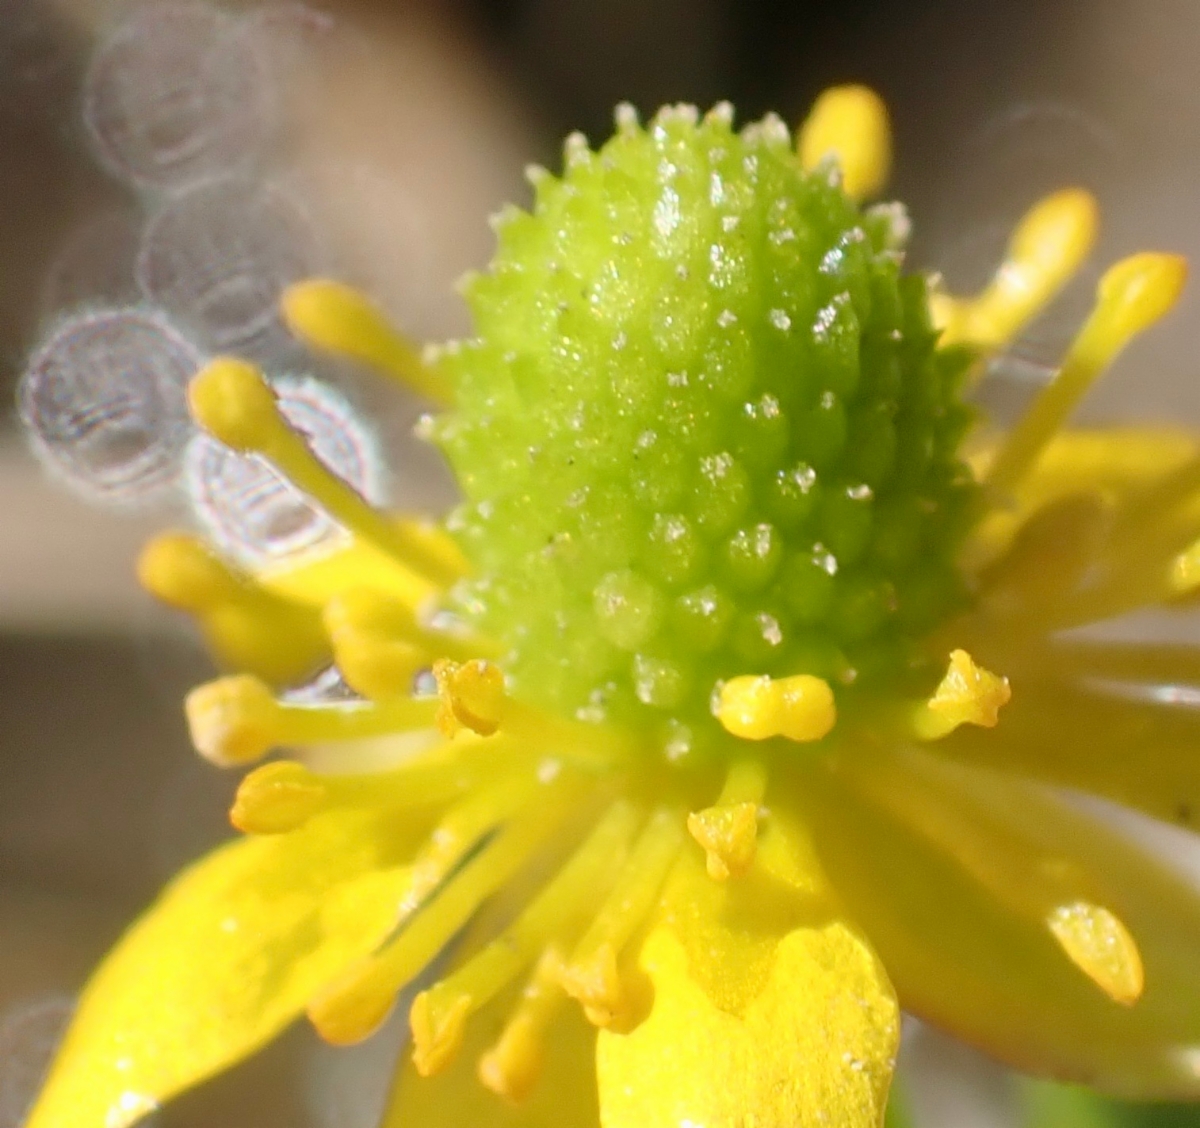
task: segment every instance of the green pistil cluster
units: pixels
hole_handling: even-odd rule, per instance
[[[786,128],[774,117],[735,133],[727,113],[664,109],[647,128],[620,114],[617,134],[596,153],[577,138],[568,141],[564,177],[539,175],[533,214],[512,210],[498,218],[499,247],[491,268],[466,288],[478,336],[449,350],[443,362],[456,387],[457,405],[435,429],[466,497],[449,524],[473,565],[473,578],[459,592],[461,609],[509,650],[504,662],[514,693],[567,714],[659,728],[675,751],[715,729],[709,703],[717,681],[741,674],[817,674],[837,687],[870,684],[907,664],[912,641],[953,610],[961,589],[952,563],[974,487],[956,451],[969,416],[958,395],[964,358],[936,348],[923,277],[901,275],[896,208],[861,211],[827,170],[802,171]]]

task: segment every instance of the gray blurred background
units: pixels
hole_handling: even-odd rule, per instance
[[[1200,82],[1200,6],[1192,0],[1057,0],[968,4],[943,0],[388,0],[307,7],[288,1],[222,8],[263,52],[262,135],[238,169],[254,183],[282,184],[304,202],[323,266],[368,285],[415,337],[436,340],[467,328],[452,280],[489,257],[488,215],[506,200],[527,200],[521,169],[531,159],[556,167],[559,138],[575,127],[602,141],[616,101],[631,100],[647,113],[662,102],[733,100],[744,121],[773,108],[794,124],[824,85],[851,80],[874,84],[891,104],[896,138],[895,194],[908,202],[916,224],[913,259],[963,289],[981,283],[998,257],[1012,221],[1043,191],[1080,182],[1099,194],[1105,221],[1098,263],[1145,246],[1200,253]],[[83,502],[53,481],[30,455],[12,409],[0,413],[0,1128],[15,1128],[44,1051],[87,970],[169,874],[222,837],[231,782],[191,756],[180,717],[181,695],[209,669],[186,626],[138,592],[131,563],[146,533],[181,519],[170,503],[128,514]],[[10,404],[29,355],[74,309],[139,300],[133,262],[145,229],[174,191],[132,180],[84,127],[84,91],[101,55],[146,6],[142,0],[0,0],[0,402]],[[370,1128],[392,1045],[332,1056],[299,1028],[267,1053],[160,1115],[170,1128]],[[1094,418],[1125,416],[1200,422],[1196,287],[1167,325],[1133,347],[1086,407]],[[337,371],[347,397],[375,419],[386,449],[393,500],[444,506],[451,492],[436,460],[407,437],[421,405]],[[913,1057],[951,1079],[916,1095],[926,1124],[1012,1123],[1011,1086],[961,1051],[926,1039]],[[1098,271],[1094,269],[1023,341],[1000,390],[1019,397],[1062,349]],[[288,353],[279,365],[303,370],[311,360]]]

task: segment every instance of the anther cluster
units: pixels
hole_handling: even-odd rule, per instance
[[[584,718],[659,727],[669,751],[686,751],[714,729],[709,704],[719,680],[742,674],[815,674],[842,688],[867,685],[909,662],[907,642],[950,611],[960,592],[952,560],[974,487],[955,453],[969,416],[959,397],[964,355],[936,348],[923,277],[902,275],[895,208],[860,209],[843,192],[832,164],[804,172],[785,126],[773,117],[735,133],[726,106],[700,118],[691,107],[676,107],[643,127],[623,109],[615,136],[596,153],[579,136],[568,140],[562,179],[535,170],[533,214],[512,210],[497,217],[498,251],[490,270],[465,285],[478,336],[449,349],[440,361],[456,385],[456,407],[432,428],[456,470],[466,500],[450,521],[475,574],[457,593],[464,613],[504,646],[511,690]]]

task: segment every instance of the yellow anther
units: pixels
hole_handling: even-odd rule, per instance
[[[412,390],[441,404],[449,404],[452,398],[449,387],[436,371],[424,363],[416,347],[390,324],[382,310],[362,292],[343,283],[325,279],[312,279],[288,286],[281,297],[281,308],[284,319],[293,332],[317,350],[346,356],[384,372]]]
[[[596,1027],[608,1027],[616,1024],[623,1012],[624,995],[615,946],[606,940],[597,946],[582,960],[573,960],[569,966],[562,969],[560,982],[566,993],[580,1003],[587,1019]]]
[[[307,1013],[310,1021],[323,1040],[334,1046],[349,1046],[364,1041],[382,1026],[393,1008],[397,990],[376,958],[367,958],[345,971],[335,983],[310,1002]]]
[[[1026,323],[1047,306],[1077,271],[1090,252],[1097,234],[1099,211],[1094,197],[1083,189],[1063,189],[1039,201],[1019,222],[1011,238],[1006,256],[986,289],[973,300],[955,300],[941,294],[932,306],[935,322],[943,331],[943,344],[964,342],[991,350],[1011,341]]]
[[[1105,907],[1083,901],[1057,907],[1047,918],[1047,926],[1071,961],[1114,1001],[1125,1006],[1131,1006],[1138,1001],[1144,991],[1144,968],[1137,944],[1122,921]]]
[[[874,91],[863,85],[845,85],[828,89],[819,96],[799,131],[798,148],[801,163],[806,170],[814,169],[825,159],[833,157],[841,168],[844,188],[848,195],[857,200],[875,196],[884,188],[890,172],[892,150],[890,126],[886,105]]]
[[[742,802],[734,804],[713,806],[690,814],[687,821],[688,831],[705,852],[707,873],[715,880],[722,881],[742,875],[751,868],[756,854],[758,826],[758,803]]]
[[[442,658],[433,664],[433,672],[437,681],[441,704],[436,721],[444,735],[451,737],[464,727],[482,736],[492,735],[499,727],[505,700],[504,676],[498,666],[485,660],[475,659],[462,663]]]
[[[472,999],[466,995],[460,995],[444,1005],[433,1006],[431,992],[425,991],[417,995],[410,1010],[410,1026],[413,1038],[413,1061],[419,1075],[427,1077],[441,1071],[451,1064],[461,1047],[467,1019],[472,1011]]]
[[[1011,699],[1011,690],[1007,678],[999,677],[977,664],[965,650],[957,649],[951,653],[947,671],[932,697],[916,709],[914,719],[916,734],[923,741],[943,738],[963,723],[992,728],[998,723],[999,711]]]
[[[433,545],[429,536],[415,531],[409,524],[398,524],[379,512],[325,466],[283,416],[275,396],[257,367],[236,358],[223,357],[212,360],[188,385],[188,403],[197,424],[234,450],[261,455],[298,489],[309,496],[349,532],[392,556],[397,562],[439,583],[450,583],[459,573],[447,564],[445,553]]]
[[[322,617],[332,646],[335,661],[346,680],[355,690],[374,700],[406,695],[411,692],[415,674],[431,661],[431,655],[420,642],[415,620],[407,607],[367,589],[358,588],[347,591],[335,597],[324,609]]]
[[[328,660],[329,647],[317,613],[312,609],[266,592],[247,576],[238,573],[214,555],[201,540],[188,534],[168,533],[152,539],[143,550],[136,565],[141,586],[161,601],[194,616],[210,649],[219,664],[257,674],[275,686],[302,680]]]
[[[301,745],[351,740],[431,727],[439,705],[435,698],[405,698],[378,704],[338,703],[316,705],[288,704],[278,701],[262,681],[250,675],[235,675],[208,682],[192,690],[185,700],[185,710],[194,746],[210,761],[223,766],[247,765],[278,745]]]
[[[325,783],[308,769],[293,761],[280,761],[265,765],[251,772],[241,781],[230,815],[230,821],[235,828],[248,834],[267,835],[286,833],[304,824],[326,804],[329,792]]]
[[[544,1033],[566,997],[560,984],[562,962],[560,953],[552,947],[543,954],[533,975],[523,990],[520,1002],[493,1046],[480,1057],[477,1077],[486,1088],[513,1103],[521,1103],[531,1094],[540,1078],[545,1058]]]
[[[237,766],[251,763],[260,758],[275,745],[279,722],[280,706],[268,687],[259,679],[250,675],[235,675],[203,684],[190,691],[185,700],[185,712],[193,744],[200,754],[218,766]]]
[[[1186,280],[1187,262],[1181,256],[1148,252],[1136,254],[1112,266],[1101,278],[1093,311],[1072,344],[1060,370],[1006,438],[989,470],[987,481],[996,493],[1006,493],[1012,490],[1040,456],[1047,443],[1061,427],[1091,384],[1115,359],[1135,335],[1143,331],[1170,310],[1178,300]]]
[[[715,714],[723,727],[733,735],[752,740],[762,740],[777,736],[800,742],[818,741],[833,728],[836,721],[836,706],[832,690],[825,680],[808,675],[797,675],[781,679],[773,679],[767,676],[744,676],[731,679],[721,687]]]

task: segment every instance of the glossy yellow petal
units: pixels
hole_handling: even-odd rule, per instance
[[[761,868],[737,883],[718,884],[709,880],[696,853],[681,862],[666,894],[667,913],[642,944],[638,965],[654,989],[648,1017],[628,1033],[601,1030],[597,1047],[597,1069],[604,1128],[674,1128],[688,1124],[714,1128],[790,1128],[801,1123],[874,1126],[882,1123],[899,1031],[897,1006],[889,983],[874,953],[848,924],[831,916],[825,898],[802,895]],[[690,912],[684,902],[689,892],[696,896]]]
[[[1028,782],[974,769],[959,769],[977,821],[966,851],[939,844],[891,811],[865,801],[834,775],[814,770],[804,792],[822,865],[885,962],[903,1006],[1023,1071],[1097,1086],[1112,1094],[1140,1099],[1200,1097],[1200,894],[1115,830]],[[990,836],[989,866],[1004,867],[1009,850],[1037,850],[1044,877],[1082,882],[1090,891],[1089,901],[1113,914],[1136,944],[1144,970],[1144,991],[1135,1002],[1108,996],[1085,972],[1087,960],[1069,955],[1044,920],[1012,909],[1013,895],[994,896],[996,882],[978,870],[979,834]],[[977,818],[981,803],[988,813],[987,821]],[[937,801],[952,803],[944,790]]]
[[[595,1075],[595,1031],[574,1003],[563,1007],[545,1037],[545,1054],[540,1081],[526,1100],[514,1105],[484,1087],[476,1075],[480,1058],[497,1041],[510,1011],[517,1004],[516,992],[510,991],[472,1018],[467,1025],[462,1049],[453,1063],[444,1071],[431,1077],[420,1077],[408,1055],[397,1078],[382,1128],[593,1128],[599,1128]]]
[[[1080,494],[1095,494],[1107,501],[1118,502],[1147,487],[1183,466],[1197,451],[1196,437],[1189,432],[1168,428],[1120,428],[1064,430],[1048,443],[1039,459],[1022,480],[1014,494],[1015,506],[993,509],[972,532],[969,557],[972,562],[991,562],[1007,547],[1022,522],[1039,509],[1058,500]],[[970,461],[977,476],[983,478],[994,455],[994,444],[981,448]]]
[[[313,991],[377,945],[391,928],[408,873],[398,862],[411,850],[413,829],[398,832],[377,816],[341,813],[313,820],[305,829],[279,837],[242,839],[226,845],[181,874],[118,944],[86,987],[66,1040],[26,1128],[125,1128],[170,1096],[225,1068],[259,1048],[299,1014]]]
[[[1179,685],[1200,685],[1200,653],[1193,648],[1090,644],[1055,648],[1047,653],[1047,667],[1012,674],[1013,697],[995,731],[957,731],[937,751],[954,760],[998,769],[1101,796],[1186,827],[1200,826],[1200,713],[1170,702]],[[1095,679],[1091,688],[1070,678],[1072,674]]]

